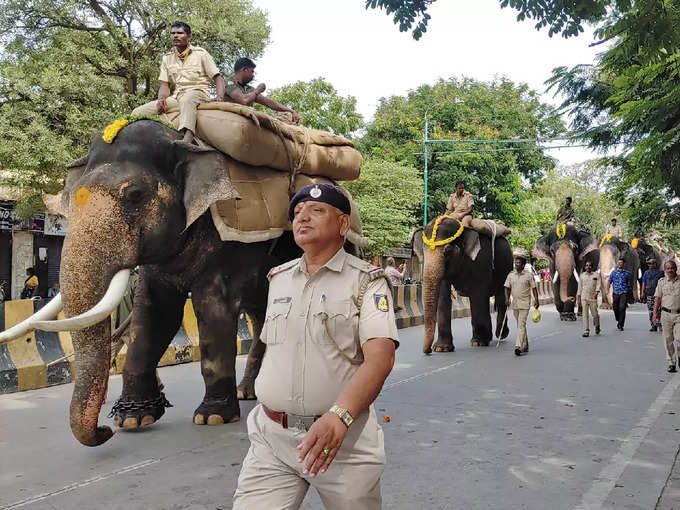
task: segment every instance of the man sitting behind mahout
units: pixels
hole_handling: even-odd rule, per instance
[[[266,89],[266,85],[262,82],[255,87],[249,85],[254,78],[256,64],[250,58],[242,57],[237,60],[234,66],[234,74],[226,77],[226,93],[225,100],[247,106],[252,106],[253,103],[259,103],[277,112],[281,112],[284,115],[277,115],[278,119],[298,124],[299,120],[299,116],[296,111],[274,100],[263,95],[263,93]]]
[[[191,44],[191,27],[185,22],[177,21],[171,25],[171,39],[173,46],[173,50],[165,54],[162,59],[159,78],[160,84],[157,100],[145,104],[133,110],[132,115],[144,115],[165,113],[169,109],[179,107],[180,114],[178,128],[183,134],[183,142],[192,143],[196,129],[197,108],[202,103],[210,101],[210,82],[214,81],[216,88],[216,101],[223,101],[225,92],[224,81],[211,55],[204,49]],[[172,94],[170,88],[171,82],[175,88]]]

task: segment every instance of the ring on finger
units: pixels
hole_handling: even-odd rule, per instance
[[[323,451],[323,452],[326,456],[329,455],[330,451],[330,449],[329,448],[325,448]]]

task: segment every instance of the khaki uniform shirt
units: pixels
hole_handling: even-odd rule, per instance
[[[188,90],[196,89],[201,90],[209,95],[210,91],[209,88],[213,78],[220,73],[211,55],[205,50],[197,46],[190,45],[190,52],[183,61],[179,58],[177,50],[173,48],[173,50],[165,54],[162,59],[159,80],[165,82],[171,83],[175,85],[175,89],[173,95],[177,95]]]
[[[255,90],[251,85],[247,84],[243,84],[237,81],[233,73],[225,78],[225,101],[234,102],[234,100],[230,95],[232,91],[238,90],[242,93],[245,94],[249,93]]]
[[[609,224],[606,229],[606,235],[610,235],[610,234],[621,239],[622,239],[622,230],[620,226],[620,225],[613,226]]]
[[[662,307],[676,311],[680,308],[680,277],[676,277],[675,280],[668,280],[665,276],[659,280],[657,286],[655,293],[655,297],[661,297],[661,305]]]
[[[447,211],[455,213],[461,213],[472,214],[472,209],[474,205],[474,199],[471,193],[464,191],[461,197],[458,197],[455,192],[450,195],[447,205]]]
[[[599,292],[601,284],[601,278],[599,273],[595,272],[590,273],[583,271],[579,278],[577,296],[581,296],[584,301],[597,301],[597,292]]]
[[[303,257],[273,269],[269,274],[270,282],[267,311],[261,338],[267,347],[263,363],[255,383],[255,390],[260,402],[272,410],[306,416],[321,415],[329,409],[359,367],[348,360],[361,355],[359,345],[363,345],[367,340],[380,337],[391,338],[398,346],[398,335],[394,316],[391,290],[381,270],[351,255],[340,249],[333,258],[309,278]],[[361,280],[373,278],[367,286],[360,311],[355,303]]]
[[[512,309],[527,309],[531,308],[532,296],[532,289],[537,287],[532,273],[524,271],[520,273],[513,269],[508,275],[504,285],[506,288],[510,288],[512,297],[511,306]]]

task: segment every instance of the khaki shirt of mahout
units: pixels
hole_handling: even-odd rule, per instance
[[[674,311],[680,310],[680,277],[677,277],[673,280],[669,280],[664,276],[663,278],[659,279],[654,297],[661,297],[661,306]]]
[[[607,226],[606,231],[606,235],[611,235],[616,237],[620,239],[622,238],[622,230],[620,225],[612,226],[611,224]]]
[[[471,214],[471,209],[474,205],[474,199],[471,193],[463,190],[463,194],[459,198],[455,192],[450,195],[447,205],[447,211],[450,211],[454,213],[461,213],[466,212],[467,214]]]
[[[532,289],[537,287],[533,276],[530,272],[526,271],[519,273],[515,270],[512,270],[507,277],[504,286],[511,289],[511,295],[512,299],[511,304],[511,309],[527,309],[531,308],[532,296]]]
[[[186,91],[194,89],[202,90],[209,95],[210,91],[210,85],[214,77],[220,73],[211,55],[201,47],[190,45],[190,51],[186,58],[182,61],[179,57],[177,50],[174,47],[173,50],[163,55],[161,65],[159,80],[170,83],[175,84],[174,96]]]
[[[362,359],[360,345],[373,338],[391,338],[398,345],[398,337],[393,308],[391,290],[381,270],[341,249],[310,278],[307,273],[304,258],[297,259],[271,270],[268,302],[265,321],[261,337],[267,348],[261,369],[255,383],[255,390],[261,403],[273,410],[304,416],[320,415],[328,411],[360,365],[351,363],[350,359]],[[368,281],[360,311],[355,301],[359,294],[360,284]]]
[[[234,74],[232,74],[225,77],[225,101],[231,102],[235,102],[233,98],[229,95],[235,90],[239,90],[241,93],[246,94],[251,92],[256,89],[248,84],[243,84],[238,81],[237,80]]]
[[[582,300],[591,301],[597,301],[597,293],[600,289],[601,281],[600,274],[596,272],[589,272],[583,271],[580,276],[578,284],[577,296],[581,296]]]

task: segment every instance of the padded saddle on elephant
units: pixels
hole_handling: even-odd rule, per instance
[[[346,138],[326,132],[288,124],[255,109],[232,103],[202,103],[198,109],[196,136],[203,142],[229,156],[226,170],[240,196],[239,200],[218,201],[211,206],[211,215],[222,240],[251,243],[275,239],[291,227],[287,214],[289,198],[297,190],[309,184],[353,180],[359,177],[363,157]],[[346,239],[358,246],[365,246],[356,204],[348,192],[344,190],[352,205],[351,226]],[[160,117],[176,126],[180,112],[171,110]]]

